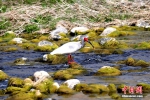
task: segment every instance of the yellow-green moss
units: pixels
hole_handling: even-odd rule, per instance
[[[114,94],[111,94],[111,98],[113,99],[117,99],[118,100],[119,97],[120,99],[120,95],[116,93],[112,93]]]
[[[6,33],[2,36],[1,37],[2,41],[7,42],[16,37],[16,34],[14,33],[10,33],[8,32]]]
[[[40,41],[45,40],[49,39],[48,38],[47,36],[40,36],[39,39]]]
[[[125,25],[125,26],[116,27],[117,30],[122,31],[136,31],[134,30],[140,31],[144,31],[144,27],[133,26],[129,26]]]
[[[148,67],[149,65],[149,63],[148,63],[143,60],[139,60],[133,65],[135,66]]]
[[[115,84],[109,84],[107,87],[109,88],[109,92],[117,92],[117,88],[116,88]]]
[[[87,34],[90,41],[91,40],[95,40],[98,36],[94,31],[92,32],[92,31]]]
[[[57,87],[53,85],[49,85],[48,90],[49,88],[49,93],[56,93],[57,91]]]
[[[0,81],[7,79],[8,79],[9,76],[4,72],[1,70],[0,71]]]
[[[43,98],[41,97],[37,97],[35,93],[33,92],[26,92],[28,93],[24,92],[19,92],[19,93],[12,95],[7,98],[7,100],[38,100]]]
[[[47,54],[48,57],[47,62],[51,63],[52,64],[60,64],[68,62],[67,61],[67,57],[66,57],[62,55],[55,55]]]
[[[27,62],[21,58],[17,58],[19,59],[16,59],[13,63],[17,65],[23,65]]]
[[[69,64],[69,68],[75,68],[84,69],[82,68],[84,67],[79,64],[75,62],[71,62],[73,63]]]
[[[137,60],[131,57],[128,57],[124,62],[125,64],[131,66],[135,66],[148,67],[150,64],[147,62],[143,60]],[[123,64],[123,61],[122,62]]]
[[[80,52],[87,53],[89,53],[93,51],[93,49],[89,47],[84,47],[80,49]]]
[[[65,70],[60,70],[54,73],[54,79],[68,80],[69,79],[74,78],[74,77],[69,71]]]
[[[35,51],[46,52],[51,52],[52,51],[52,47],[48,45],[44,45],[46,46],[38,46],[34,49]]]
[[[36,48],[35,47],[37,46],[35,44],[31,43],[25,43],[18,45],[24,49],[29,50]]]
[[[139,43],[134,46],[135,49],[150,49],[150,42],[144,42],[146,41]]]
[[[100,27],[92,29],[92,30],[96,32],[97,35],[99,35],[103,32],[105,28],[102,27],[98,28]]]
[[[118,93],[123,93],[122,88],[123,88],[127,85],[123,84],[121,84],[117,86],[117,89]]]
[[[82,68],[70,68],[66,69],[66,70],[73,75],[78,75],[82,74],[86,72],[86,70]]]
[[[8,86],[21,87],[23,87],[24,83],[24,81],[20,78],[12,77],[14,78],[10,78],[8,82]]]
[[[19,49],[14,47],[10,47],[5,50],[6,52],[17,51]]]
[[[74,90],[78,91],[78,92],[83,90],[84,88],[88,87],[88,84],[84,83],[78,83],[80,84],[76,84],[74,88]]]
[[[33,81],[29,78],[25,78],[24,81],[24,85],[27,85],[32,86],[33,85]]]
[[[142,86],[142,89],[143,93],[150,93],[150,84],[144,83],[138,83],[137,86]]]
[[[122,36],[133,35],[137,33],[130,31],[119,31],[117,30],[113,32],[108,35],[108,36],[113,37],[118,37]]]
[[[106,85],[98,84],[90,84],[90,85],[82,90],[84,93],[103,93],[104,92],[108,93],[109,91],[108,87],[104,86]]]
[[[75,92],[75,91],[71,89],[64,85],[61,85],[57,91],[58,94],[74,94]]]
[[[122,74],[121,73],[121,71],[113,67],[107,68],[108,67],[104,68],[100,68],[96,73],[96,75],[100,75],[109,76],[114,76]]]
[[[36,43],[40,42],[40,40],[38,39],[32,39],[31,42]]]
[[[125,61],[126,65],[132,66],[133,64],[134,66],[135,60],[135,59],[131,57],[128,57]]]
[[[40,90],[41,93],[49,93],[49,88],[53,83],[53,81],[49,79],[47,79],[42,82],[36,85],[35,84],[35,89]]]

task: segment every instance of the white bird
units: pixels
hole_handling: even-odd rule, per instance
[[[90,41],[88,40],[89,39],[85,37],[85,38],[82,39],[82,41],[74,42],[69,42],[65,44],[64,44],[50,53],[51,55],[58,54],[69,54],[68,57],[68,64],[72,64],[70,63],[74,62],[72,58],[70,53],[72,53],[82,48],[85,44],[85,42],[88,42],[92,45],[93,49],[94,47]],[[44,54],[43,58],[45,56]]]

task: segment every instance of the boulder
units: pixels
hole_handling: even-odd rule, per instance
[[[100,35],[101,36],[107,36],[111,33],[117,30],[116,29],[116,28],[111,27],[107,27]]]
[[[44,46],[48,45],[52,46],[54,44],[50,42],[45,40],[43,40],[39,42],[38,45],[39,46]]]
[[[122,74],[121,73],[121,71],[113,67],[108,66],[104,66],[100,68],[96,73],[96,75],[100,75],[109,76],[114,76]]]

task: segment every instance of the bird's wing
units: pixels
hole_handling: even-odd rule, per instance
[[[67,43],[56,49],[49,54],[61,54],[72,53],[76,51],[81,48],[81,43],[79,42],[71,42]]]

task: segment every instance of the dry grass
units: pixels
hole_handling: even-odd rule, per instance
[[[139,2],[133,2],[129,1],[122,4],[121,2],[117,2],[117,0],[112,0],[111,2],[108,0],[86,0],[88,1],[82,0],[80,0],[75,3],[71,4],[66,2],[57,3],[49,7],[44,7],[39,4],[25,5],[24,4],[15,6],[11,6],[11,9],[6,12],[2,13],[0,13],[1,18],[0,20],[1,22],[2,18],[6,19],[11,22],[12,26],[6,29],[7,30],[17,30],[18,34],[23,32],[24,30],[24,26],[28,24],[35,23],[42,29],[45,28],[53,29],[55,26],[57,22],[63,23],[66,28],[70,29],[75,26],[86,26],[90,28],[95,27],[102,27],[114,25],[119,24],[127,24],[132,21],[143,18],[143,19],[150,20],[150,3],[149,1],[145,1],[145,5],[144,6]],[[50,19],[48,23],[44,24],[33,22],[31,20],[36,18],[36,17],[41,15],[42,16],[51,16],[51,21]]]

